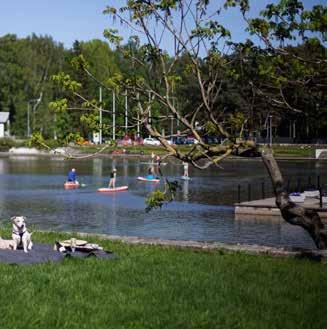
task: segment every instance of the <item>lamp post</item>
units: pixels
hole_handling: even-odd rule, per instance
[[[99,117],[99,123],[100,127],[99,132],[99,144],[102,144],[102,88],[100,85],[99,90],[99,100],[100,104]]]
[[[112,131],[112,138],[114,142],[116,139],[116,96],[114,88],[113,90],[113,95],[112,95],[113,97],[113,101],[112,105],[113,109],[112,118],[112,126],[113,124]]]
[[[127,136],[128,130],[128,94],[126,89],[125,94],[125,133]]]
[[[30,103],[28,100],[27,107],[27,137],[31,136],[30,135]]]
[[[271,148],[272,146],[272,115],[269,115],[269,142]]]
[[[41,98],[28,100],[27,113],[27,137],[29,137],[31,136],[30,119],[30,104],[35,103],[35,105],[33,107],[33,114],[34,114],[36,106],[41,102],[42,93],[40,97]]]

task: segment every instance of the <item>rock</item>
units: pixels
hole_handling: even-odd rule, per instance
[[[24,155],[35,155],[44,154],[46,153],[42,151],[35,148],[20,147],[16,148],[17,147],[13,147],[9,149],[9,153],[13,154]]]

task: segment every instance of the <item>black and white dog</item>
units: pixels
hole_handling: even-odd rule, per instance
[[[32,249],[33,245],[31,238],[31,234],[27,230],[25,220],[27,219],[23,216],[15,216],[11,218],[11,219],[13,226],[12,236],[12,240],[15,242],[14,245],[13,249],[16,250],[18,246],[19,247],[23,247],[24,252],[27,253],[29,249],[30,250]]]

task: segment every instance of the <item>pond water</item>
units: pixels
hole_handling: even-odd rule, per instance
[[[265,181],[266,196],[272,193],[268,177],[261,160],[228,160],[223,163],[224,169],[213,168],[203,171],[190,168],[191,181],[180,181],[181,189],[178,193],[175,201],[159,210],[155,210],[149,213],[145,212],[145,196],[161,184],[138,182],[135,177],[145,175],[148,166],[141,161],[149,161],[145,158],[97,158],[85,160],[62,160],[58,158],[28,156],[24,157],[0,157],[0,218],[3,223],[8,223],[11,216],[21,214],[27,216],[29,225],[38,229],[72,231],[146,237],[155,237],[171,239],[227,242],[236,243],[252,243],[269,245],[313,247],[311,240],[303,230],[276,219],[249,219],[235,220],[233,203],[237,201],[237,185],[242,184],[242,198],[246,199],[247,183],[252,182],[252,195],[261,198],[261,182]],[[327,176],[327,162],[305,161],[294,160],[279,162],[284,175],[292,179],[294,185],[297,178],[301,177],[303,182],[307,182],[307,177],[311,175],[313,183],[319,174],[322,184]],[[117,185],[129,185],[129,191],[112,194],[97,193],[96,189],[107,185],[112,166],[116,166],[118,174]],[[62,186],[71,167],[76,167],[79,181],[87,186],[76,190],[65,190]],[[178,162],[169,162],[162,170],[167,177],[178,179],[183,170]]]

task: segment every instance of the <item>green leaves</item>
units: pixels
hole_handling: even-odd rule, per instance
[[[116,29],[105,29],[103,33],[103,36],[112,44],[118,48],[123,40],[123,38],[118,34],[118,30]]]
[[[37,132],[38,133],[33,133],[31,137],[28,142],[29,147],[35,147],[39,149],[49,149],[50,147],[46,145],[45,139],[44,138],[41,133]]]
[[[177,1],[175,0],[161,0],[159,4],[159,7],[164,10],[170,10],[176,8]]]
[[[123,80],[123,75],[120,73],[116,73],[114,74],[106,80],[106,83],[108,87],[112,89],[119,90],[122,84]]]
[[[211,40],[218,37],[226,37],[230,38],[231,34],[229,30],[227,29],[222,25],[215,21],[210,21],[205,24],[205,26],[198,26],[194,29],[192,30],[191,34],[191,38],[194,38],[199,37],[204,39]]]
[[[105,10],[103,10],[103,14],[108,14],[115,15],[117,13],[117,9],[114,7],[107,6]]]
[[[248,0],[227,0],[224,5],[224,8],[227,9],[229,7],[233,7],[240,6],[241,11],[243,14],[244,15],[250,9],[249,2]]]
[[[80,118],[80,122],[84,125],[91,130],[98,130],[99,128],[99,115],[96,113],[89,113],[85,114],[82,114]]]
[[[261,35],[265,38],[268,38],[271,28],[270,23],[265,20],[260,18],[256,18],[254,19],[250,19],[249,21],[249,25],[247,30],[252,34],[256,34],[257,33]]]
[[[61,99],[58,100],[54,101],[53,101],[49,103],[49,108],[55,112],[60,113],[65,112],[67,110],[68,104],[68,100],[65,98]]]
[[[238,132],[240,130],[246,119],[245,118],[244,113],[239,112],[235,112],[237,113],[230,114],[228,120],[228,122],[233,130]]]
[[[60,72],[60,73],[51,77],[52,81],[53,81],[63,88],[63,89],[68,90],[74,92],[78,91],[81,87],[82,86],[79,82],[72,80],[69,74],[65,74],[64,72]]]
[[[161,209],[163,205],[173,201],[175,198],[176,192],[181,189],[181,187],[177,181],[170,181],[166,178],[165,185],[165,190],[163,191],[157,189],[149,194],[146,199],[145,202],[147,206],[145,210],[148,212],[154,209]]]
[[[156,190],[150,193],[145,200],[146,206],[147,204],[146,211],[147,212],[149,212],[154,209],[161,209],[161,208],[164,204],[166,202],[166,198],[165,193],[161,191],[158,189],[156,189]]]
[[[79,56],[74,57],[71,61],[72,66],[77,70],[87,70],[89,68],[89,64],[83,55],[84,54],[80,54]]]

